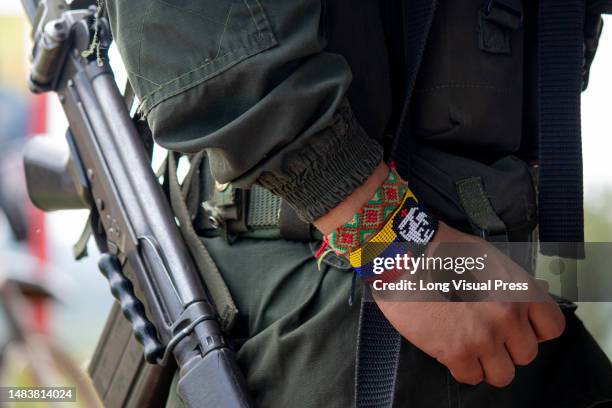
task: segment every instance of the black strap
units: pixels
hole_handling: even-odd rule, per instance
[[[364,296],[362,300],[356,362],[355,405],[360,408],[365,407],[379,408],[392,407],[400,352],[401,336],[391,325],[374,302]],[[404,105],[391,153],[391,159],[402,158],[397,161],[399,174],[406,178],[410,168],[409,154],[412,149],[412,141],[409,135],[409,106],[413,90],[429,34],[437,0],[412,0],[403,3],[404,27],[404,38],[407,86]]]
[[[404,2],[405,6],[403,11],[404,19],[404,39],[407,86],[404,105],[390,155],[391,159],[396,162],[398,172],[404,179],[409,180],[411,154],[414,150],[414,141],[410,134],[409,114],[411,99],[417,77],[419,71],[437,3],[437,0],[413,0]]]
[[[367,298],[364,293],[361,305],[359,332],[357,348],[355,400],[357,408],[374,408],[391,407],[393,403],[401,341],[401,337],[389,322],[373,300]]]
[[[539,117],[540,137],[539,160],[540,164],[539,181],[539,235],[542,242],[565,242],[576,243],[576,248],[584,239],[583,186],[581,136],[581,111],[580,100],[584,59],[584,38],[585,4],[584,0],[540,0],[539,9]],[[561,250],[574,245],[559,246],[549,245],[542,248],[546,255],[555,255],[569,257],[581,256],[580,247],[578,252]]]

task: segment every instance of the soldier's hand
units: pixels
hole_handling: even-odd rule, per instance
[[[464,383],[475,384],[485,381],[492,385],[501,387],[509,384],[513,379],[516,365],[527,365],[537,356],[539,342],[559,337],[565,328],[564,316],[554,301],[530,302],[409,302],[405,300],[397,301],[375,294],[376,302],[392,325],[408,340],[425,352],[447,366],[457,380]],[[524,281],[523,276],[528,274],[510,259],[483,240],[456,230],[441,222],[431,246],[447,243],[460,243],[477,250],[489,253],[487,261],[488,271],[506,280],[515,281]],[[348,220],[359,211],[385,179],[390,169],[382,162],[370,177],[343,202],[327,214],[313,223],[323,234],[329,234]],[[447,250],[454,245],[446,245]]]
[[[385,299],[373,293],[377,303],[387,318],[400,334],[416,346],[445,365],[459,382],[475,385],[483,381],[498,387],[506,386],[514,379],[515,365],[527,365],[537,356],[539,342],[553,339],[561,335],[565,326],[564,316],[555,302],[412,302]],[[516,270],[519,266],[484,241],[453,229],[442,222],[433,242],[467,242],[490,247],[488,265],[508,276],[526,272]]]

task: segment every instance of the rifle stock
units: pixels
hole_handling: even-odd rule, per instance
[[[71,10],[65,2],[56,0],[23,0],[26,13],[34,25],[33,37],[35,42],[30,86],[34,92],[56,92],[69,124],[67,135],[76,182],[83,185],[87,196],[83,201],[92,211],[93,229],[100,251],[106,254],[100,264],[101,269],[111,282],[113,294],[120,302],[124,314],[129,320],[139,342],[145,345],[144,358],[150,363],[166,367],[172,355],[180,368],[179,393],[188,406],[241,407],[251,406],[249,396],[233,352],[228,346],[220,329],[216,314],[176,225],[169,204],[151,168],[148,155],[114,80],[111,69],[105,59],[100,66],[94,58],[84,58],[81,53],[90,45],[92,10]],[[98,36],[104,47],[110,45],[110,32],[106,19],[98,19]],[[107,352],[113,348],[99,346],[98,350]],[[131,401],[144,401],[131,395]],[[123,399],[119,405],[124,406],[127,400]]]

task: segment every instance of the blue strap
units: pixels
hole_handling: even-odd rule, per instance
[[[375,302],[364,294],[361,305],[360,321],[356,363],[355,394],[356,408],[380,408],[391,407],[393,404],[401,341],[401,337],[382,313]]]
[[[541,0],[539,6],[539,125],[540,129],[539,158],[540,165],[539,182],[539,233],[541,242],[561,242],[582,243],[584,239],[583,188],[580,103],[584,57],[584,38],[585,4],[584,0]],[[550,245],[542,247],[546,255],[556,255],[570,257],[580,256],[582,251],[563,250],[574,248],[574,245],[557,246]]]
[[[384,408],[393,406],[395,385],[400,352],[401,336],[390,324],[380,310],[375,302],[368,300],[364,297],[362,301],[356,363],[355,386],[355,405],[359,408]],[[409,157],[412,141],[408,134],[409,104],[431,27],[437,0],[411,0],[404,3],[404,33],[407,87],[401,118],[391,155],[391,159],[402,158],[397,161],[399,174],[406,178],[410,168]]]
[[[410,134],[410,104],[415,84],[423,57],[435,11],[437,0],[413,0],[405,2],[406,6],[404,12],[404,35],[407,87],[404,104],[391,152],[391,159],[396,162],[398,172],[405,180],[409,180],[409,176],[411,164],[410,156],[414,149],[414,139]]]

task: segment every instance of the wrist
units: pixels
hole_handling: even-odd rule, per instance
[[[372,236],[377,234],[401,204],[409,191],[407,183],[401,178],[394,167],[390,165],[391,169],[387,173],[385,180],[377,186],[376,190],[370,197],[366,203],[361,206],[357,212],[352,213],[351,217],[343,224],[330,233],[325,236],[325,241],[333,251],[340,255],[347,255],[351,252],[356,250],[361,246]]]
[[[385,180],[389,173],[389,167],[382,161],[374,170],[372,174],[367,178],[363,185],[359,187],[341,203],[325,215],[314,221],[313,224],[322,234],[327,235],[333,232],[347,222],[364,207],[370,198],[374,195],[376,191]]]

